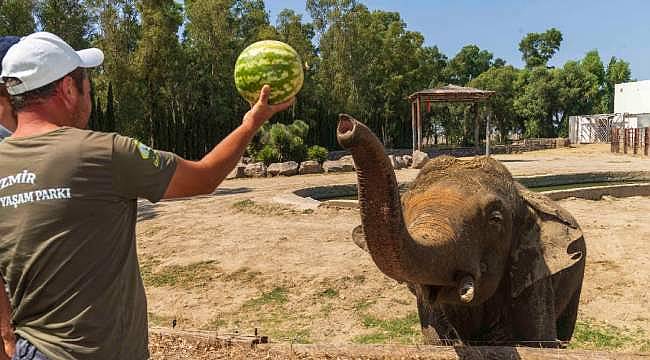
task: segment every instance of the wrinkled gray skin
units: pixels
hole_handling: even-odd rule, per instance
[[[463,161],[448,157],[438,157],[428,162],[400,200],[396,179],[390,163],[379,140],[366,126],[347,115],[340,115],[337,133],[339,143],[352,152],[357,172],[362,225],[353,232],[353,240],[369,253],[380,270],[388,276],[407,285],[417,298],[418,309],[423,333],[427,343],[461,343],[479,345],[520,345],[554,347],[560,346],[560,341],[569,341],[574,329],[584,271],[586,250],[581,230],[573,217],[547,197],[530,192],[513,180],[507,169],[496,160],[484,157]]]

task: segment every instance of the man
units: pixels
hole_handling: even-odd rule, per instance
[[[188,161],[170,153],[153,150],[132,139],[117,135],[81,130],[87,126],[91,108],[90,85],[85,70],[102,64],[104,54],[98,49],[75,50],[52,33],[36,33],[24,38],[10,49],[3,61],[3,77],[17,114],[18,124],[13,136],[0,144],[0,235],[0,272],[8,283],[13,310],[12,320],[18,340],[17,353],[36,352],[36,359],[128,359],[139,360],[148,358],[146,300],[136,254],[135,233],[138,196],[155,202],[161,199],[211,193],[234,167],[257,130],[274,114],[289,107],[291,102],[268,106],[269,86],[263,88],[259,100],[244,117],[242,124],[200,161]]]
[[[3,344],[0,348],[0,360],[8,360],[13,356],[15,344],[15,340],[10,321],[10,316],[11,312],[9,300],[5,290],[5,285],[4,280],[0,278],[0,344]],[[0,83],[0,142],[5,138],[11,135],[11,133],[16,127],[16,118],[12,107],[11,107],[9,95],[5,89],[4,84]],[[1,62],[8,50],[12,46],[21,39],[15,36],[2,36],[0,39],[0,74],[2,70]]]
[[[11,135],[11,133],[16,127],[16,119],[11,106],[9,96],[3,84],[0,84],[0,141],[5,138]],[[15,36],[2,36],[0,39],[0,62],[3,59],[9,48],[20,40],[20,38]],[[0,74],[2,70],[2,66],[0,64]]]

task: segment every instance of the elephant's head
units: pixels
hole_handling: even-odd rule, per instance
[[[474,305],[482,303],[493,295],[505,277],[510,279],[511,293],[515,296],[533,282],[549,274],[548,256],[564,261],[561,254],[551,249],[546,253],[543,245],[539,243],[540,233],[546,225],[539,213],[545,211],[541,202],[529,201],[521,192],[529,193],[515,182],[507,169],[498,161],[485,157],[464,161],[445,156],[435,158],[427,163],[400,201],[395,175],[381,143],[366,126],[347,115],[341,115],[337,132],[339,143],[352,152],[357,170],[362,227],[354,232],[355,241],[365,246],[380,270],[394,279],[418,285],[430,302]],[[552,223],[576,223],[569,215],[561,220],[554,209],[548,217]],[[571,233],[569,237],[575,238],[581,234]]]

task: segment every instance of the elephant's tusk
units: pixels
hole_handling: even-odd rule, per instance
[[[461,302],[466,303],[470,303],[474,297],[474,293],[475,289],[474,280],[472,276],[466,275],[468,276],[463,277],[459,283],[458,289]]]

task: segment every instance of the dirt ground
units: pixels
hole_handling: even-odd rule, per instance
[[[381,274],[368,255],[351,242],[351,230],[360,223],[359,211],[324,208],[302,211],[273,202],[275,196],[305,187],[333,184],[352,184],[356,182],[355,173],[334,175],[316,175],[281,178],[228,180],[213,195],[190,199],[140,204],[137,237],[142,272],[147,291],[150,322],[152,326],[170,327],[175,319],[177,329],[201,329],[223,334],[235,332],[252,334],[255,328],[275,342],[343,344],[348,343],[391,343],[416,344],[421,342],[414,296],[403,286]],[[603,329],[614,329],[640,341],[617,347],[624,350],[649,351],[643,347],[650,343],[649,283],[650,277],[650,198],[636,197],[619,199],[607,197],[599,201],[576,199],[563,200],[559,203],[574,215],[582,227],[588,247],[587,267],[581,300],[579,321],[589,335],[593,325]],[[593,171],[650,171],[650,159],[610,154],[607,146],[598,145],[497,156],[515,175],[574,173]],[[397,171],[398,181],[410,181],[417,175],[417,169]]]

